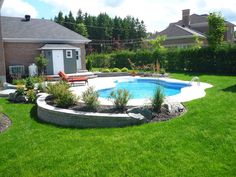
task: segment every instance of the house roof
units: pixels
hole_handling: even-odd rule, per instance
[[[197,36],[201,38],[207,38],[204,36],[205,35],[201,33],[187,27],[183,27],[177,24],[171,23],[173,24],[171,24],[164,30],[160,32],[155,35],[151,36],[150,39],[154,39],[158,36],[166,35],[167,37],[167,39],[181,38],[192,37]]]
[[[204,24],[202,23],[208,24],[208,16],[210,15],[204,14],[200,15],[196,14],[192,14],[191,16],[190,14],[190,26],[194,24]],[[181,26],[182,24],[182,20],[179,20],[179,21],[174,24],[177,24]],[[225,20],[225,23],[231,25],[236,26],[232,23],[230,23],[230,22]]]
[[[77,33],[54,22],[50,20],[40,19],[29,19],[31,20],[26,22],[24,18],[14,17],[8,17],[2,16],[1,18],[2,36],[4,41],[9,42],[39,42],[66,43],[64,42],[71,43],[86,43],[90,42],[90,40]]]
[[[183,27],[182,24],[182,20],[178,20],[180,21],[174,23],[170,23],[168,27],[164,30],[149,37],[151,38],[148,39],[154,39],[158,36],[165,35],[167,36],[167,39],[179,38],[183,38],[197,36],[201,38],[206,38],[205,34],[202,33],[191,28],[191,27],[198,26],[207,26],[208,24],[208,18],[207,20],[208,15],[206,14],[201,15],[193,14],[191,15],[190,16],[190,27]],[[235,25],[227,21],[224,22],[229,25],[235,26]]]
[[[45,44],[44,46],[39,49],[42,50],[46,50],[61,49],[77,49],[79,48],[71,45],[65,44]]]

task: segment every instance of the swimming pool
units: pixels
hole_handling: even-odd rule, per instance
[[[129,91],[132,96],[133,99],[148,99],[153,97],[155,91],[158,87],[162,89],[165,96],[171,96],[176,95],[180,93],[182,88],[190,86],[189,84],[183,83],[172,83],[157,79],[143,79],[139,78],[139,79],[119,80],[114,81],[115,85],[115,87],[98,90],[100,98],[108,98],[111,92],[120,89],[125,89]]]

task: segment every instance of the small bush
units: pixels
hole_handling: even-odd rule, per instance
[[[93,67],[92,69],[92,59],[88,58],[86,63],[86,67],[88,71],[92,71]]]
[[[82,102],[83,100],[89,110],[97,110],[100,104],[98,100],[99,95],[97,91],[95,91],[93,87],[89,87],[87,90],[82,93]]]
[[[112,72],[120,72],[122,71],[118,68],[114,68],[113,67]]]
[[[124,66],[121,70],[121,72],[128,72],[128,69],[125,67]]]
[[[38,68],[39,75],[44,75],[44,72],[45,68],[48,64],[48,59],[46,58],[41,54],[39,56],[35,58],[35,61]]]
[[[67,89],[69,89],[69,85],[65,82],[61,81],[55,84],[48,84],[47,90],[47,94],[48,93],[52,95],[54,99],[54,103],[59,107],[63,108],[67,108],[71,106],[76,104],[77,98],[76,96],[72,94],[70,90]]]
[[[53,98],[57,99],[62,93],[69,89],[69,84],[63,81],[61,81],[55,84],[48,84],[47,88],[46,92],[47,90],[47,93],[52,95],[53,97]]]
[[[158,114],[161,110],[161,106],[164,100],[164,94],[161,88],[159,87],[158,86],[151,101],[151,103],[153,111],[157,112]]]
[[[32,90],[28,90],[26,93],[28,100],[28,102],[33,103],[37,102],[36,101],[37,96],[36,98],[36,91],[35,93],[34,89],[30,89]]]
[[[131,96],[129,92],[130,91],[128,91],[124,89],[119,89],[116,91],[112,91],[109,97],[109,99],[114,99],[112,100],[113,102],[113,103],[117,109],[125,110],[123,109],[125,109],[128,102],[131,98]]]
[[[41,83],[38,83],[37,88],[38,91],[41,92],[46,92],[45,84]]]
[[[46,78],[42,76],[38,76],[36,77],[31,77],[34,83],[42,83],[45,79]]]
[[[27,79],[26,77],[26,81],[25,85],[28,90],[33,89],[34,89],[34,81],[32,77],[28,77]]]
[[[106,68],[102,70],[102,72],[109,73],[111,71],[107,68]]]
[[[77,103],[77,99],[75,95],[74,94],[73,95],[71,91],[67,90],[66,90],[60,94],[55,100],[55,105],[56,103],[57,107],[63,108],[67,108],[76,104]]]
[[[11,82],[15,85],[25,85],[26,83],[25,79],[15,79]]]
[[[160,74],[165,74],[166,72],[164,68],[161,68],[160,70]]]
[[[17,85],[17,89],[16,90],[17,96],[21,96],[25,95],[25,89],[24,85]]]

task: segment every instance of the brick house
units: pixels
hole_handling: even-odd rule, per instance
[[[208,23],[207,14],[200,15],[194,14],[190,15],[190,9],[186,9],[182,11],[182,20],[178,21],[179,22],[170,23],[168,27],[162,31],[157,33],[149,38],[150,40],[154,39],[158,36],[161,36],[166,35],[166,40],[162,44],[166,47],[186,47],[194,45],[196,43],[195,40],[197,36],[199,40],[203,42],[203,45],[207,45],[207,33],[209,28]],[[226,31],[224,36],[224,40],[230,43],[232,43],[235,41],[234,36],[234,29],[235,25],[227,21],[225,21]]]
[[[3,45],[2,35],[1,28],[1,17],[0,20],[0,81],[3,81],[3,83],[6,79],[5,64],[4,54]],[[3,2],[3,0],[0,0],[0,18],[1,16],[1,9]]]
[[[80,70],[86,70],[85,51],[85,46],[90,40],[50,20],[38,19],[32,19],[27,14],[24,18],[12,17],[1,17],[0,35],[0,78],[3,82],[9,74],[15,74],[15,72],[19,72],[23,75],[28,75],[28,66],[35,62],[35,58],[41,53],[49,60],[48,65],[46,69],[46,74],[51,75],[57,74],[59,71],[63,71],[67,73],[75,73]]]

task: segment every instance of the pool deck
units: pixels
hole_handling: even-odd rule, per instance
[[[136,77],[125,76],[123,77],[107,77],[90,79],[87,86],[82,85],[71,87],[70,90],[75,94],[80,96],[84,90],[85,91],[89,86],[93,86],[96,90],[98,90],[115,87],[115,85],[114,81],[119,80],[119,81],[123,81],[131,79],[155,79],[168,82],[171,83],[190,84],[190,82],[188,81],[183,81],[175,79],[167,78],[140,77],[136,76]],[[204,97],[206,94],[205,89],[210,88],[213,86],[211,85],[206,83],[200,82],[200,85],[196,82],[192,82],[190,86],[182,88],[180,93],[176,95],[172,96],[168,96],[164,99],[169,102],[187,102],[196,99]],[[131,99],[128,103],[128,105],[133,106],[147,105],[150,104],[150,99]],[[99,102],[100,101],[102,105],[112,105],[112,101],[109,100],[104,98],[99,98]]]

